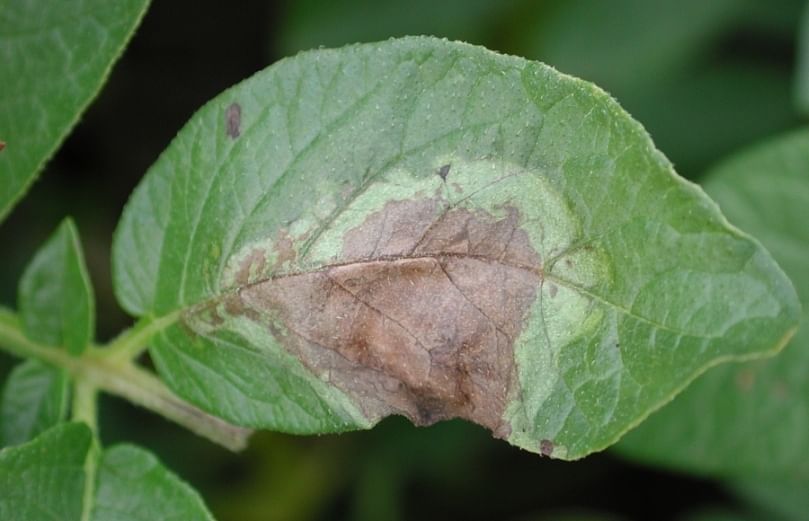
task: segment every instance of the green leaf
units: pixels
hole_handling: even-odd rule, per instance
[[[395,0],[344,0],[338,3],[327,0],[299,0],[290,4],[282,11],[283,20],[278,25],[280,46],[283,52],[290,54],[321,46],[333,47],[351,43],[368,42],[414,34],[433,34],[466,41],[476,41],[491,32],[493,25],[502,20],[503,15],[520,3],[515,0],[501,0],[494,2],[487,0],[445,0],[439,3],[428,0],[412,0],[406,3]]]
[[[69,394],[68,379],[64,371],[32,359],[24,362],[15,367],[6,381],[0,405],[0,446],[17,445],[28,441],[67,418]]]
[[[94,298],[91,284],[86,268],[76,227],[69,218],[64,220],[56,231],[40,249],[26,268],[19,285],[18,298],[20,316],[26,335],[33,340],[55,346],[64,346],[71,354],[80,355],[92,339],[94,327]]]
[[[52,428],[28,443],[0,451],[0,518],[4,521],[79,521],[82,515],[85,490],[85,462],[91,446],[91,433],[85,424],[77,423],[65,423]],[[198,494],[166,469],[148,451],[130,446],[117,446],[103,451],[99,462],[93,503],[89,508],[91,521],[121,521],[125,520],[166,521],[182,519],[184,521],[213,520]]]
[[[794,88],[794,96],[797,109],[805,115],[809,115],[809,5],[804,10],[801,20],[799,30],[797,50],[797,63]]]
[[[765,519],[771,521],[804,521],[809,510],[809,480],[794,480],[790,481],[780,480],[745,479],[730,483],[730,488],[744,501],[767,513]]]
[[[45,163],[64,139],[100,88],[146,10],[149,0],[126,0],[111,2],[104,0],[87,0],[72,2],[56,0],[5,0],[0,7],[0,120],[0,143],[5,143],[5,149],[0,151],[0,222],[23,195]]]
[[[180,396],[235,423],[299,433],[317,433],[369,427],[388,414],[403,414],[420,425],[458,416],[480,423],[515,445],[555,457],[573,459],[606,447],[712,365],[729,359],[755,357],[778,350],[798,322],[799,305],[789,282],[762,246],[728,225],[714,204],[696,187],[678,178],[641,127],[600,89],[540,64],[460,43],[420,37],[306,53],[279,63],[222,94],[198,112],[147,174],[125,209],[114,242],[114,282],[119,300],[131,314],[174,323],[153,337],[150,351],[161,376]]]
[[[91,431],[83,424],[69,423],[59,425],[47,431],[28,443],[0,451],[0,519],[7,521],[79,521],[82,511],[82,498],[85,478],[84,463],[90,447]]]
[[[137,447],[126,445],[120,445],[104,451],[99,465],[96,495],[91,517],[91,521],[171,521],[175,520],[192,521],[201,520],[214,521],[197,492],[166,469],[162,465],[151,453]]]
[[[670,78],[701,53],[727,29],[745,7],[745,0],[717,0],[710,2],[698,0],[660,0],[653,2],[642,0],[614,0],[610,2],[593,2],[586,0],[565,0],[554,9],[532,10],[526,22],[527,28],[513,36],[518,47],[557,66],[564,66],[572,73],[597,82],[610,90],[622,93],[631,92]]]
[[[700,0],[615,0],[608,2],[593,2],[589,0],[565,0],[552,9],[533,9],[525,18],[526,30],[514,32],[514,47],[529,57],[542,60],[557,68],[595,82],[620,100],[624,107],[643,123],[660,147],[688,177],[701,174],[706,165],[737,148],[794,126],[795,117],[790,98],[791,76],[771,59],[751,52],[727,53],[728,39],[733,34],[748,34],[765,20],[780,16],[795,20],[795,1],[752,2],[745,0],[718,0],[707,2]],[[792,27],[774,30],[769,37],[763,27],[754,32],[759,39],[776,45]],[[699,132],[683,131],[699,127]]]
[[[730,365],[715,369],[697,381],[680,397],[633,432],[618,446],[621,451],[635,458],[697,472],[734,476],[765,475],[809,479],[809,358],[809,327],[799,331],[784,353],[773,359],[742,365]],[[809,274],[806,269],[806,260],[809,255],[809,230],[806,226],[806,209],[809,204],[809,131],[803,130],[742,153],[721,165],[709,175],[706,188],[719,202],[723,210],[733,222],[759,238],[793,279],[804,308],[803,319],[806,324],[809,307]]]

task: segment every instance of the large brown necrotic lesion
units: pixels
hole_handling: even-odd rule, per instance
[[[353,398],[372,421],[389,414],[403,414],[420,426],[455,417],[467,418],[492,430],[496,435],[507,436],[510,428],[502,419],[507,402],[519,390],[513,349],[542,281],[541,260],[520,225],[520,214],[515,208],[503,208],[504,216],[497,218],[482,211],[450,206],[439,197],[389,202],[344,236],[343,251],[335,263],[318,270],[269,278],[240,287],[233,308],[255,317],[249,310],[262,310],[284,326],[272,329],[278,340],[315,374],[325,378]]]

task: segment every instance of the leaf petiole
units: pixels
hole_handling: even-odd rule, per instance
[[[229,423],[202,410],[177,396],[155,375],[133,363],[131,358],[113,355],[120,353],[132,354],[137,350],[129,346],[138,345],[138,339],[147,340],[146,330],[150,330],[153,335],[157,327],[133,328],[131,335],[119,337],[118,348],[114,351],[107,348],[89,348],[80,356],[73,356],[65,351],[36,343],[26,337],[16,315],[9,310],[0,308],[0,349],[22,358],[35,358],[52,365],[63,368],[77,381],[89,387],[93,392],[102,391],[124,398],[133,403],[159,414],[204,437],[231,450],[237,451],[243,449],[252,430]],[[94,406],[86,403],[89,396],[77,397],[74,406],[75,415],[80,413],[82,422],[87,420],[84,415],[91,414]]]

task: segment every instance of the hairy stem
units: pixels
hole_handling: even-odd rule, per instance
[[[81,421],[85,423],[91,428],[93,435],[90,448],[86,457],[84,466],[85,476],[81,521],[89,521],[92,513],[93,498],[95,494],[95,485],[100,453],[97,424],[97,389],[84,380],[76,380],[75,384],[72,417],[73,421]]]
[[[35,358],[68,371],[75,380],[92,388],[118,396],[161,415],[206,438],[234,451],[243,449],[252,430],[233,425],[200,409],[177,396],[152,373],[134,364],[130,355],[136,353],[134,338],[146,342],[149,338],[143,331],[147,328],[151,330],[149,336],[158,330],[147,326],[141,329],[134,327],[130,336],[119,337],[117,350],[89,348],[79,357],[72,356],[65,351],[33,342],[24,335],[16,315],[7,310],[0,309],[0,349],[22,358]]]
[[[122,333],[107,345],[106,349],[110,358],[118,360],[134,360],[147,349],[149,339],[156,333],[164,329],[175,322],[179,315],[179,311],[153,320],[143,319],[134,326]]]

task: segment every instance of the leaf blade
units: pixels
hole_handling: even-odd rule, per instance
[[[131,0],[115,4],[99,1],[66,4],[54,1],[46,2],[5,1],[0,17],[0,54],[3,65],[0,70],[0,126],[4,133],[0,138],[6,145],[0,154],[0,222],[22,196],[97,93],[146,10],[148,0]]]
[[[95,317],[95,305],[93,291],[78,236],[78,231],[70,218],[63,221],[55,232],[38,251],[27,267],[20,281],[18,295],[20,318],[27,336],[33,340],[54,346],[61,346],[73,355],[80,355],[86,348],[93,337]]]
[[[805,373],[809,360],[809,339],[806,328],[801,328],[784,352],[775,359],[714,369],[700,379],[688,390],[623,441],[617,448],[629,456],[695,472],[727,476],[767,475],[801,479],[809,479],[809,438],[802,435],[806,430],[802,424],[809,404],[801,398],[808,394]],[[805,171],[809,147],[809,134],[803,129],[745,151],[718,166],[709,176],[706,187],[718,200],[731,219],[760,238],[793,279],[803,306],[803,321],[807,316],[809,287],[805,272],[805,261],[809,236],[796,224],[801,222],[809,192]]]
[[[157,336],[151,352],[164,380],[186,399],[232,421],[296,432],[323,432],[369,427],[384,413],[369,411],[374,398],[338,379],[351,371],[321,364],[312,335],[327,336],[317,320],[340,318],[332,310],[309,323],[292,298],[278,300],[296,279],[310,285],[323,282],[339,293],[350,271],[455,264],[454,273],[440,274],[422,289],[444,284],[455,295],[450,307],[472,318],[515,349],[513,382],[495,404],[478,403],[502,412],[503,424],[483,423],[511,442],[534,451],[572,459],[606,446],[712,364],[773,350],[797,319],[797,305],[791,285],[761,246],[728,225],[700,189],[679,179],[644,131],[601,90],[541,65],[466,45],[423,38],[408,39],[304,54],[276,65],[228,91],[204,107],[180,133],[131,198],[115,236],[114,276],[117,298],[132,314],[157,316],[182,309],[181,322]],[[420,314],[432,306],[423,300],[402,316],[392,294],[382,308],[367,300],[361,313],[379,313],[374,331],[420,332],[434,340],[449,327]],[[464,262],[485,274],[484,260],[495,266],[491,275],[532,274],[540,283],[514,288],[527,299],[528,312],[507,298],[502,306],[474,300],[484,293],[473,288],[484,276],[463,279]],[[465,218],[477,235],[494,228],[518,238],[502,246],[506,261],[485,248],[492,240],[440,238]],[[425,423],[461,412],[457,404],[436,412],[411,401],[392,409]],[[368,366],[345,338],[332,349],[364,371]],[[391,362],[400,382],[414,376],[384,353],[386,342],[378,341],[373,352]],[[733,310],[729,295],[746,303],[742,314]],[[503,309],[513,309],[504,322],[491,319]],[[421,230],[405,239],[396,235],[398,229]],[[313,311],[330,305],[310,296]],[[454,394],[434,381],[430,392]],[[401,298],[428,294],[401,290]],[[753,347],[737,342],[752,334]],[[710,320],[701,318],[700,306],[708,310]],[[455,247],[467,248],[459,260]]]
[[[63,371],[34,360],[27,360],[14,368],[5,383],[0,406],[0,445],[5,446],[16,445],[29,441],[44,431],[65,420],[67,416],[69,395],[68,380],[67,376]]]
[[[26,444],[0,450],[0,491],[0,518],[11,521],[43,521],[57,519],[68,521],[78,521],[81,517],[84,480],[84,462],[90,446],[91,435],[89,430],[84,424],[68,423],[56,426]]]
[[[98,471],[98,482],[91,517],[91,521],[117,521],[137,519],[147,521],[166,521],[178,519],[214,521],[197,492],[164,467],[151,453],[141,448],[129,445],[119,445],[104,450],[101,456]]]

